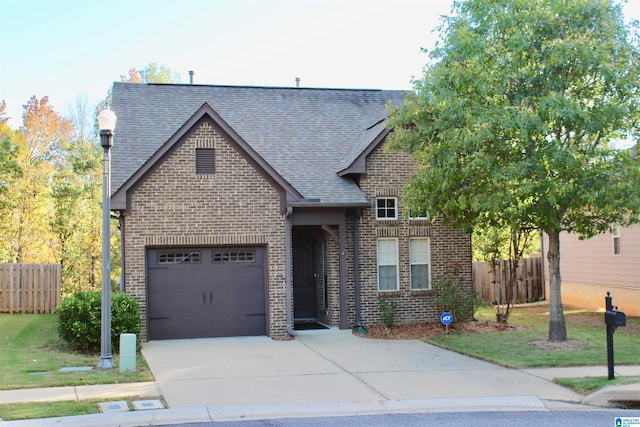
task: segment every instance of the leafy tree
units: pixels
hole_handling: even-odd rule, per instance
[[[173,71],[165,65],[160,65],[156,63],[150,63],[142,70],[137,70],[134,66],[129,70],[127,75],[121,75],[121,82],[138,83],[180,83],[181,79],[179,73]]]
[[[30,154],[30,161],[34,164],[42,160],[50,161],[54,159],[58,160],[62,160],[63,154],[63,144],[69,141],[73,128],[71,121],[59,115],[49,103],[49,98],[45,95],[40,101],[34,95],[24,107],[23,124],[21,131],[25,138]]]
[[[12,214],[16,205],[16,198],[13,189],[15,184],[22,176],[22,169],[19,163],[19,146],[15,145],[15,140],[19,137],[6,123],[8,119],[5,112],[6,105],[3,100],[0,106],[0,262],[7,262],[11,260],[13,254],[11,241],[8,237],[12,234],[13,229],[12,222]]]
[[[473,261],[488,262],[494,258],[497,260],[505,260],[510,258],[512,230],[502,227],[485,227],[478,226],[473,229],[472,238]],[[522,249],[523,257],[527,257],[531,255],[540,253],[541,249],[541,243],[539,233],[536,229],[527,233],[523,233],[526,238],[526,245]]]
[[[541,0],[468,0],[454,3],[453,14],[443,20],[440,43],[431,53],[432,62],[425,67],[423,78],[415,82],[416,96],[407,100],[404,106],[391,112],[390,123],[395,147],[414,154],[419,163],[417,173],[408,187],[408,203],[422,205],[460,227],[497,226],[520,230],[540,229],[549,236],[550,306],[549,338],[553,342],[567,339],[561,296],[560,253],[559,235],[561,231],[576,232],[585,238],[606,231],[612,222],[626,225],[637,222],[640,211],[640,170],[637,159],[627,151],[615,150],[612,144],[616,139],[639,134],[640,49],[624,23],[620,5],[606,0],[587,0],[568,2]]]

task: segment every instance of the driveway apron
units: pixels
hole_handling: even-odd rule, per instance
[[[582,396],[553,383],[522,371],[505,368],[435,347],[418,340],[376,340],[359,337],[344,331],[311,331],[301,333],[292,341],[276,341],[264,336],[182,340],[152,341],[144,344],[142,352],[169,407],[290,404],[333,402],[359,402],[450,397],[535,396],[543,399],[579,402]]]

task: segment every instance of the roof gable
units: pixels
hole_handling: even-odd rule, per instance
[[[303,197],[285,180],[245,141],[222,119],[209,104],[205,103],[156,151],[136,171],[132,176],[112,194],[112,209],[125,209],[127,202],[126,193],[159,163],[172,148],[190,134],[194,130],[198,128],[198,124],[207,119],[211,120],[214,127],[226,140],[234,144],[242,156],[280,192],[284,211],[284,201],[298,201]]]
[[[348,159],[355,160],[383,130],[379,121],[387,116],[386,103],[400,105],[408,92],[399,91],[288,88],[113,83],[113,109],[119,117],[112,152],[112,184],[116,194],[125,185],[130,186],[133,176],[139,177],[141,169],[157,160],[166,145],[174,143],[190,128],[205,113],[217,123],[253,158],[262,160],[258,164],[283,188],[302,199],[319,201],[323,204],[345,205],[366,203],[366,198],[348,174],[339,175]]]
[[[366,159],[371,152],[377,147],[379,143],[383,141],[389,131],[386,127],[386,119],[379,121],[362,132],[352,149],[343,160],[339,168],[338,173],[341,177],[351,174],[362,174],[366,172]]]

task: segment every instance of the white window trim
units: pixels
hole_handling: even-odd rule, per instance
[[[376,220],[383,221],[390,221],[397,220],[398,218],[398,198],[396,197],[376,197],[375,208],[375,212]],[[394,217],[380,217],[378,214],[378,201],[380,200],[394,200]],[[385,206],[385,212],[387,208]]]
[[[417,237],[409,239],[410,276],[410,289],[415,291],[426,290],[431,290],[432,286],[431,273],[431,265],[430,242],[430,238],[426,237]],[[427,265],[428,269],[428,284],[427,288],[415,288],[412,280],[411,267],[414,265]],[[411,255],[411,240],[425,240],[427,243],[427,258],[428,258],[426,263],[422,262],[413,262]]]
[[[621,234],[621,229],[619,225],[617,224],[613,224],[612,227],[612,235],[613,251],[613,255],[616,256],[620,256],[622,255]],[[618,251],[616,254],[616,240],[618,241],[617,245]]]
[[[430,217],[428,214],[425,216],[415,217],[410,214],[409,215],[409,220],[412,221],[430,221]]]
[[[377,248],[376,257],[376,264],[377,284],[378,292],[395,292],[399,290],[399,264],[398,260],[399,256],[398,249],[398,238],[378,238],[376,242],[376,250]],[[396,271],[396,280],[395,289],[380,289],[380,266],[390,266],[395,264]],[[379,257],[379,241],[391,241],[395,242],[395,263],[393,264],[380,264]]]

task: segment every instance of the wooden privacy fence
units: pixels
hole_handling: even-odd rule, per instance
[[[60,303],[61,265],[57,264],[0,264],[0,313],[32,313],[36,314],[53,313]]]
[[[495,272],[491,272],[489,263],[485,262],[474,262],[472,269],[473,285],[474,291],[484,302],[491,303],[496,303],[499,297],[506,304],[505,291],[508,284],[511,268],[508,260],[503,260],[498,262]],[[513,291],[513,299],[512,303],[524,303],[541,300],[545,299],[544,282],[542,268],[542,257],[533,257],[520,260],[516,273],[516,282]]]

